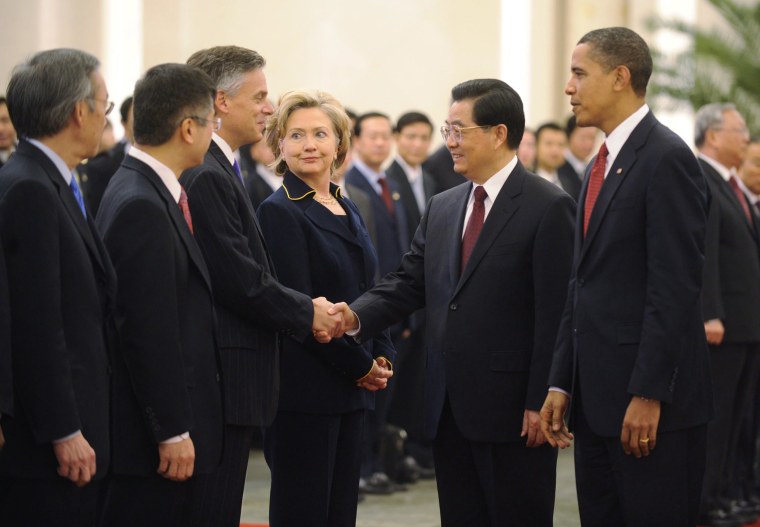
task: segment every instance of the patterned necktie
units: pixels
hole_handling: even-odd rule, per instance
[[[732,189],[744,212],[745,218],[750,225],[752,225],[752,219],[750,210],[743,192],[740,188],[735,175],[731,175],[729,179],[729,184]]]
[[[83,198],[75,176],[72,171],[71,177],[71,181],[69,185],[71,189],[81,211],[85,218],[87,218],[87,214]]]
[[[608,151],[605,142],[601,146],[591,170],[584,206],[584,218],[583,233],[585,237],[592,212],[597,199],[603,185]]]
[[[237,160],[236,158],[233,164],[233,167],[238,178],[240,179],[241,183],[243,183],[243,179],[242,174]]]
[[[464,271],[483,227],[485,215],[485,210],[484,201],[488,195],[483,186],[476,186],[474,190],[474,200],[472,210],[464,234],[462,241],[461,261],[460,274]]]
[[[191,233],[194,234],[193,224],[188,202],[188,198],[186,192],[182,186],[178,204],[183,214],[184,218]]]
[[[381,197],[390,216],[393,217],[395,213],[393,201],[388,185],[387,181],[385,177],[378,178],[378,184],[380,185],[382,193]]]

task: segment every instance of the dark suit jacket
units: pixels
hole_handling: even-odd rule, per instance
[[[285,174],[284,185],[260,206],[258,214],[278,276],[282,283],[311,297],[324,296],[329,299],[353,300],[373,285],[376,262],[376,256],[355,204],[341,196],[339,187],[331,184],[331,192],[340,202],[348,215],[344,218],[333,215],[329,210],[312,199],[314,191],[291,172]],[[284,340],[281,380],[280,410],[315,413],[336,413],[373,407],[374,394],[356,386],[355,381],[370,372],[374,358],[382,356],[393,362],[396,354],[385,331],[380,338],[359,346],[349,344],[347,339],[335,340],[326,345],[319,344],[311,336],[304,343],[289,337]],[[349,225],[342,223],[347,218]]]
[[[272,189],[269,185],[255,170],[243,172],[245,186],[252,204],[255,210],[258,210],[259,205],[273,193]]]
[[[185,222],[181,210],[160,178],[147,164],[127,156],[104,194],[97,223],[116,270],[119,283],[117,298],[117,319],[120,336],[120,344],[114,358],[113,401],[113,463],[115,474],[154,475],[159,463],[158,442],[189,431],[195,450],[195,473],[208,473],[216,467],[221,456],[223,420],[220,383],[214,334],[214,317],[210,281],[202,255]]]
[[[428,436],[435,437],[446,395],[460,432],[469,440],[491,442],[519,441],[524,409],[539,410],[544,400],[556,331],[564,303],[571,260],[574,205],[572,199],[559,188],[528,172],[518,162],[494,202],[466,268],[460,273],[461,244],[465,211],[472,185],[467,183],[433,197],[398,272],[385,277],[376,287],[351,304],[361,321],[362,337],[374,335],[381,329],[422,307],[426,307],[427,345],[427,364],[425,378],[425,428]]]
[[[371,198],[365,191],[353,185],[346,183],[345,186],[346,192],[346,196],[355,204],[364,223],[374,248],[377,243],[377,236]],[[379,279],[379,270],[376,269],[376,279]]]
[[[464,177],[454,171],[452,155],[445,144],[435,150],[423,164],[423,169],[432,175],[436,184],[434,194],[439,193],[454,187],[466,181]]]
[[[565,191],[577,202],[581,190],[582,180],[570,163],[566,161],[557,171],[560,184]]]
[[[112,177],[118,169],[126,154],[126,141],[122,140],[117,143],[110,149],[94,157],[78,167],[81,190],[89,208],[92,212],[94,216],[97,216],[101,200],[109,182]]]
[[[700,158],[699,163],[705,175],[712,198],[708,215],[702,302],[704,320],[721,319],[725,327],[724,343],[760,343],[760,241],[758,237],[760,224],[752,214],[752,227],[747,221],[742,207],[728,182],[708,163]]]
[[[580,390],[585,419],[596,434],[611,437],[619,436],[624,416],[632,395],[641,395],[663,402],[658,431],[665,432],[705,423],[713,413],[708,354],[700,305],[707,205],[706,181],[692,152],[679,137],[658,122],[650,112],[631,134],[610,169],[597,200],[585,240],[582,235],[583,213],[588,174],[579,198],[573,268],[549,383],[572,393]]]
[[[401,195],[394,181],[387,181],[390,192],[394,200],[394,216],[390,216],[383,200],[357,167],[352,167],[346,174],[345,179],[347,185],[355,186],[367,194],[372,204],[372,214],[374,218],[376,239],[375,247],[378,258],[378,267],[380,276],[397,269],[403,255],[409,249],[409,240],[407,236],[407,220],[404,208],[400,203]]]
[[[407,239],[411,242],[421,219],[421,214],[413,191],[411,185],[405,172],[398,162],[394,161],[388,168],[386,172],[387,177],[397,185],[401,198],[401,202],[405,211],[407,227]],[[423,169],[422,175],[425,198],[426,203],[436,192],[436,183],[432,175]]]
[[[12,355],[11,350],[11,328],[10,307],[8,293],[8,286],[5,262],[2,243],[0,243],[0,416],[5,415],[13,415]],[[0,421],[0,428],[2,425],[2,421]]]
[[[224,403],[227,423],[246,426],[264,426],[270,424],[276,412],[279,389],[279,357],[278,332],[291,335],[302,341],[310,336],[313,319],[313,304],[308,296],[283,286],[276,280],[258,222],[245,188],[220,148],[212,141],[203,164],[184,173],[180,180],[187,192],[197,241],[202,251],[210,274],[218,320],[218,337],[224,382]]]
[[[3,417],[2,424],[7,443],[0,454],[0,474],[18,477],[59,478],[51,442],[80,430],[97,455],[97,478],[102,478],[109,469],[109,367],[108,344],[113,336],[112,308],[115,294],[115,276],[110,261],[90,215],[85,219],[70,189],[51,160],[35,146],[23,140],[0,174],[0,240],[4,253],[8,277],[15,408],[14,417]]]

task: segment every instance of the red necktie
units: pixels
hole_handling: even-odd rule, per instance
[[[474,190],[474,198],[473,207],[464,234],[462,242],[461,262],[460,273],[464,271],[484,224],[485,210],[484,201],[488,195],[483,186],[476,186]]]
[[[378,184],[380,185],[382,193],[382,198],[389,215],[393,217],[395,213],[394,208],[393,200],[385,177],[378,178]]]
[[[750,210],[746,200],[744,194],[740,188],[737,181],[736,176],[731,175],[729,179],[729,183],[743,209],[747,222],[752,226],[752,219]]]
[[[585,237],[592,212],[597,199],[603,184],[608,150],[604,142],[599,150],[591,171],[584,206],[584,228],[583,233]]]
[[[194,234],[192,219],[190,211],[188,202],[188,198],[184,188],[181,187],[181,191],[178,204],[183,214],[185,220],[191,233]]]

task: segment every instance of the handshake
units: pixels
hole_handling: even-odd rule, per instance
[[[355,314],[345,302],[334,304],[330,302],[323,296],[312,300],[314,308],[314,315],[312,329],[313,337],[319,342],[324,344],[329,342],[334,338],[340,338],[348,331],[354,331],[359,329],[359,321]],[[386,388],[388,380],[393,374],[390,363],[382,356],[373,361],[372,370],[356,382],[357,386],[364,388],[370,391],[376,391]]]

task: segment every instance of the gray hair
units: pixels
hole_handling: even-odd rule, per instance
[[[242,84],[242,78],[246,73],[264,67],[266,63],[265,59],[255,51],[237,46],[218,46],[196,52],[187,60],[187,64],[198,67],[210,77],[215,84],[218,91],[223,91],[233,97],[237,94]]]
[[[695,133],[694,137],[695,145],[699,148],[703,145],[706,139],[706,134],[709,129],[713,129],[722,126],[724,119],[724,113],[728,111],[736,111],[736,106],[731,103],[711,103],[701,107],[697,112],[695,118]]]
[[[20,137],[37,138],[53,136],[65,128],[78,102],[86,100],[94,95],[94,87],[90,76],[101,66],[97,58],[81,50],[61,48],[39,52],[27,61],[16,66],[7,88],[8,109],[14,126]],[[91,110],[95,109],[94,101],[90,100],[87,104]]]

